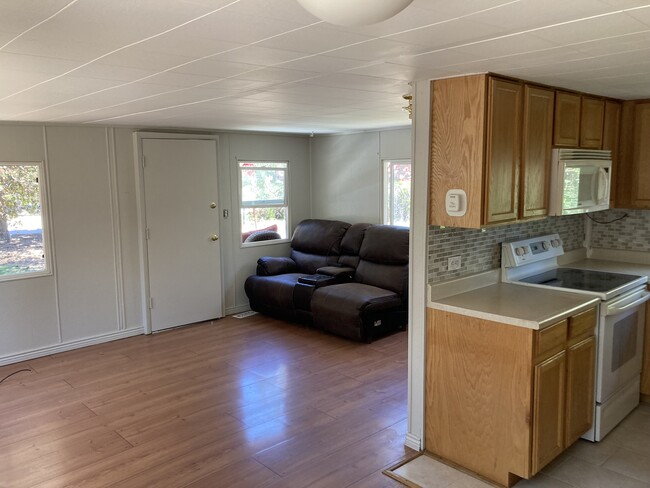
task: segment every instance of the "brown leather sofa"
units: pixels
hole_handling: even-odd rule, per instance
[[[297,227],[292,238],[290,257],[261,257],[257,263],[257,273],[246,280],[245,285],[245,291],[249,299],[251,308],[262,313],[292,320],[298,319],[293,302],[294,289],[300,278],[316,274],[319,268],[337,264],[341,248],[341,241],[351,224],[340,221],[335,221],[311,219],[301,222]]]
[[[246,280],[245,289],[252,309],[265,314],[310,324],[329,332],[356,340],[367,341],[406,326],[407,320],[409,231],[405,228],[381,225],[359,224],[351,225],[345,222],[312,219],[301,222],[293,234],[290,258],[265,257],[258,260],[257,273]]]

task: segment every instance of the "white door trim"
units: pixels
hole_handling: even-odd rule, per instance
[[[149,308],[150,286],[149,279],[148,254],[146,238],[145,202],[144,185],[143,146],[142,139],[167,139],[190,140],[214,140],[217,146],[217,157],[219,153],[219,136],[208,134],[184,133],[174,133],[139,131],[135,131],[133,135],[134,141],[134,164],[136,183],[136,192],[139,254],[140,260],[140,271],[142,298],[142,315],[144,319],[144,334],[152,334],[151,312]],[[222,307],[225,302],[225,286],[222,286]],[[223,283],[223,262],[221,262],[221,278]],[[217,174],[220,178],[219,164],[217,164]],[[220,257],[223,261],[223,251]]]
[[[406,445],[416,450],[423,450],[425,446],[425,378],[426,351],[427,261],[428,205],[428,197],[430,134],[430,80],[414,83],[412,146],[412,184],[409,282],[408,390],[408,430],[406,440]]]

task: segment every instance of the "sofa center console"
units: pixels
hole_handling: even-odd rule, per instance
[[[340,275],[315,274],[313,275],[300,277],[294,289],[293,294],[294,304],[297,310],[311,311],[310,303],[315,290],[323,286],[338,284],[350,280],[345,278],[348,276]]]
[[[317,274],[313,274],[315,275],[306,276],[299,278],[298,283],[308,285],[318,288],[322,286],[326,286],[329,284],[333,284],[339,281],[339,277],[327,275]]]

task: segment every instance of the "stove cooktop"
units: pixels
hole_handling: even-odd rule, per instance
[[[605,293],[609,292],[638,279],[640,276],[590,270],[567,268],[557,268],[542,273],[524,278],[519,281],[523,282],[540,285],[585,291],[590,292]]]

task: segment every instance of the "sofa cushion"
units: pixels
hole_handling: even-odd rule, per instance
[[[357,266],[354,278],[355,282],[366,284],[389,290],[401,295],[405,295],[408,277],[408,266],[402,265],[392,265],[384,264],[368,261],[362,259]]]
[[[251,302],[263,302],[265,308],[293,310],[293,291],[296,284],[300,278],[307,275],[300,273],[289,273],[273,276],[249,276],[245,283],[245,291]]]
[[[287,273],[294,273],[298,271],[298,267],[295,261],[287,257],[260,257],[257,262],[257,275],[262,276],[266,276],[277,275]]]
[[[337,285],[322,287],[315,291],[312,300],[312,309],[315,316],[319,315],[333,321],[345,321],[344,317],[348,317],[351,314],[359,318],[364,313],[370,313],[401,307],[401,298],[395,293],[385,289],[359,283],[344,283]]]
[[[401,297],[394,292],[369,285],[358,283],[346,283],[319,288],[314,292],[311,303],[314,325],[328,331],[356,339],[362,338],[361,330],[364,316],[368,314],[397,309],[401,307]],[[350,330],[351,326],[355,330]]]
[[[296,228],[292,238],[291,247],[295,250],[306,254],[329,255],[338,255],[340,253],[341,241],[343,237],[350,225],[349,223],[338,221],[314,219],[308,219],[302,221]]]
[[[291,258],[297,265],[297,271],[309,274],[315,274],[319,268],[331,265],[336,263],[337,256],[330,256],[306,253],[291,249]]]
[[[401,265],[409,264],[409,229],[404,227],[391,226],[385,225],[375,225],[366,229],[365,235],[359,253],[360,259],[384,264]]]
[[[366,223],[352,224],[344,236],[341,242],[341,250],[339,260],[340,265],[356,268],[359,262],[359,253],[366,231],[372,225]]]

